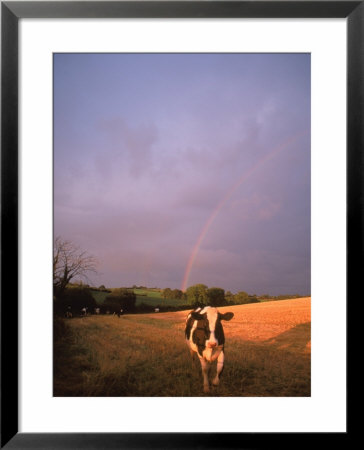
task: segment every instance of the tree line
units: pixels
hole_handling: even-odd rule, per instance
[[[78,316],[83,308],[87,308],[87,312],[93,314],[133,313],[137,312],[136,308],[136,295],[132,290],[121,288],[115,289],[107,295],[101,304],[97,303],[92,293],[94,289],[84,286],[73,286],[65,289],[62,295],[55,298],[54,301],[54,314],[62,316],[71,311],[72,316]]]
[[[78,315],[83,308],[92,313],[97,310],[101,313],[111,313],[123,311],[126,312],[133,312],[135,308],[136,296],[132,290],[124,289],[116,289],[112,291],[107,290],[104,285],[100,286],[97,290],[109,293],[101,305],[98,305],[89,288],[89,281],[88,277],[89,273],[96,273],[97,261],[93,256],[79,248],[71,242],[64,240],[60,237],[56,237],[54,241],[53,258],[53,288],[54,310],[55,314],[63,314],[67,312]],[[71,281],[75,279],[82,280],[78,285],[72,285]],[[81,284],[83,280],[87,283],[85,285]]]
[[[121,288],[110,290],[103,285],[98,288],[90,288],[88,276],[89,273],[96,273],[97,260],[91,255],[77,247],[71,242],[57,237],[54,242],[53,263],[53,282],[54,310],[56,314],[63,314],[66,310],[71,308],[76,312],[86,307],[90,312],[94,312],[97,307],[101,313],[112,313],[120,311],[127,312],[148,312],[154,310],[154,306],[145,303],[140,305],[136,306],[136,296],[133,289],[149,289],[143,286],[134,286],[130,288]],[[277,300],[289,298],[300,297],[300,295],[282,295],[274,297],[267,294],[262,296],[250,295],[244,290],[234,294],[219,287],[209,287],[201,283],[188,287],[186,291],[167,288],[160,290],[162,299],[173,299],[182,301],[178,306],[157,305],[163,310],[187,309],[189,307],[202,307],[206,305],[219,306],[239,304],[254,303],[264,300]],[[101,305],[98,305],[90,289],[108,293]],[[80,280],[78,284],[71,284],[74,279]]]
[[[242,291],[234,294],[219,287],[209,287],[204,284],[197,284],[187,288],[186,293],[178,289],[174,289],[166,288],[161,291],[161,297],[164,299],[171,299],[184,300],[188,305],[195,306],[201,306],[205,305],[218,306],[239,304],[259,302],[257,295],[250,295],[246,292]]]

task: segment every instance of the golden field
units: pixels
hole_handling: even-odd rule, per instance
[[[203,394],[200,364],[196,357],[192,361],[184,339],[184,328],[187,311],[118,316],[92,316],[84,318],[59,319],[55,322],[54,335],[54,396],[258,396],[310,396],[311,298],[294,299],[217,308],[222,312],[234,311],[234,319],[223,323],[225,334],[225,366],[220,385],[211,389],[209,394]],[[212,365],[209,379],[213,377],[216,365]]]

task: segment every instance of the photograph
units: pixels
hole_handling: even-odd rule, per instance
[[[53,53],[53,396],[60,397],[311,397],[311,53]]]

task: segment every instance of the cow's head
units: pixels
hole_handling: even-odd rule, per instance
[[[228,321],[232,319],[234,315],[231,311],[223,314],[219,312],[216,308],[212,307],[205,307],[202,311],[196,312],[192,312],[192,317],[196,320],[198,320],[198,328],[204,331],[204,339],[205,341],[203,347],[212,349],[217,346],[223,345],[225,341],[223,329],[221,322],[223,319]]]

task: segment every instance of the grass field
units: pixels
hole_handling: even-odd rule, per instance
[[[55,329],[54,362],[54,396],[272,396],[310,396],[310,329],[311,317],[310,298],[296,299],[234,306],[219,308],[220,312],[233,311],[236,316],[229,322],[224,322],[226,340],[225,349],[225,367],[220,386],[203,395],[200,365],[196,357],[192,362],[184,338],[185,311],[154,314],[125,315],[119,318],[111,316],[93,316],[68,320],[62,319]],[[210,373],[210,380],[216,370],[213,364]]]
[[[152,297],[138,296],[137,294],[136,304],[137,306],[143,303],[154,306],[160,305],[167,306],[179,306],[184,305],[186,304],[186,300],[180,299],[163,299],[159,297]]]
[[[107,292],[98,291],[94,290],[91,290],[91,293],[95,300],[98,305],[102,305],[107,295],[109,295],[109,293]]]
[[[161,293],[159,290],[145,289],[134,289],[134,293],[138,296],[148,296],[146,297],[161,299]]]
[[[163,305],[166,306],[179,306],[183,305],[187,302],[182,299],[165,299],[161,297],[161,292],[156,290],[148,289],[134,289],[134,293],[136,294],[136,304],[137,306],[143,303],[153,306]],[[109,293],[93,290],[91,290],[91,293],[98,305],[102,304]]]

